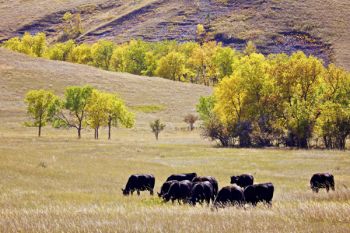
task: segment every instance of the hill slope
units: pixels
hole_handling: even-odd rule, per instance
[[[240,49],[244,46],[247,40],[254,40],[262,53],[291,52],[300,49],[309,54],[314,54],[328,62],[334,61],[350,70],[350,51],[349,47],[350,27],[350,2],[345,0],[309,0],[301,1],[285,0],[281,1],[267,0],[252,1],[240,0],[207,0],[195,1],[183,0],[179,1],[161,0],[149,0],[137,1],[133,0],[121,1],[102,0],[56,1],[41,0],[35,2],[31,0],[27,1],[14,0],[10,2],[0,4],[0,41],[28,30],[29,32],[46,31],[51,37],[55,37],[58,33],[62,15],[67,11],[77,12],[81,13],[85,32],[78,40],[91,42],[101,38],[111,39],[118,42],[123,42],[136,37],[151,41],[167,39],[176,39],[180,41],[191,40],[195,39],[195,25],[199,23],[204,24],[209,32],[209,38],[217,40]]]
[[[0,116],[1,122],[6,122],[5,126],[11,126],[21,124],[25,115],[25,107],[23,101],[24,96],[27,91],[33,89],[45,88],[54,90],[57,94],[63,94],[64,88],[70,85],[84,85],[89,84],[99,89],[118,93],[126,102],[128,106],[148,106],[150,105],[163,106],[165,109],[154,113],[149,113],[137,112],[137,127],[148,127],[149,122],[157,117],[167,122],[168,128],[173,128],[180,124],[184,126],[182,120],[185,115],[189,113],[195,113],[195,106],[198,100],[201,95],[209,95],[211,92],[211,88],[203,86],[176,82],[158,78],[141,77],[133,75],[105,71],[87,66],[47,60],[31,58],[22,54],[14,53],[4,49],[0,49]]]

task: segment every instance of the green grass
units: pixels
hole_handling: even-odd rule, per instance
[[[161,105],[143,105],[139,106],[131,106],[130,109],[138,112],[149,113],[156,113],[162,111],[166,109],[165,106]]]

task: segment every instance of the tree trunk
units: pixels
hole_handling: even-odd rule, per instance
[[[109,120],[108,123],[108,140],[112,139],[111,138],[111,120]]]
[[[96,139],[99,139],[99,127],[96,127]]]
[[[81,139],[81,128],[78,128],[78,139]]]
[[[308,141],[306,137],[301,137],[303,138],[299,138],[298,141],[298,147],[303,149],[307,149],[309,148],[308,145]]]
[[[155,135],[157,141],[158,139],[158,134],[160,133],[156,132]]]
[[[41,137],[41,130],[42,126],[40,121],[38,128],[38,137]]]
[[[38,137],[41,137],[41,133],[42,123],[42,118],[41,114],[39,120],[38,133]]]

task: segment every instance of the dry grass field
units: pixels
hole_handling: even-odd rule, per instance
[[[222,149],[201,138],[199,129],[190,132],[179,129],[187,126],[181,121],[184,115],[193,111],[199,96],[211,94],[211,88],[163,80],[102,71],[91,67],[33,58],[0,49],[0,232],[139,232],[350,232],[350,152],[314,150],[310,151],[278,149]],[[25,108],[22,99],[27,90],[37,88],[50,88],[61,94],[65,86],[89,84],[104,90],[115,91],[123,97],[128,105],[140,110],[147,106],[163,106],[156,111],[137,111],[137,123],[135,129],[114,129],[112,139],[108,141],[104,130],[100,140],[93,140],[93,131],[83,130],[83,139],[77,140],[75,130],[59,130],[44,128],[42,138],[36,138],[36,128],[24,128]],[[151,173],[156,176],[156,191],[170,173],[195,172],[201,175],[212,175],[218,179],[220,187],[228,185],[230,175],[246,172],[252,173],[258,182],[272,181],[276,187],[272,209],[264,206],[213,210],[206,206],[192,206],[164,203],[144,192],[141,196],[123,197],[121,190],[131,173]],[[309,179],[314,172],[333,172],[336,183],[336,191],[327,193],[323,190],[318,194],[313,194],[309,187]],[[148,122],[159,117],[168,124],[158,143],[150,132]]]

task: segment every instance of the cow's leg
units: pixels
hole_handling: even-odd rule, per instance
[[[134,190],[131,190],[131,195],[133,195]]]
[[[140,190],[137,190],[137,195],[140,196]]]
[[[210,198],[209,196],[206,200],[207,204],[208,208],[210,204]]]
[[[153,189],[150,189],[150,195],[152,195],[153,197],[154,193]]]
[[[268,201],[267,204],[268,207],[271,208],[272,208],[272,201]]]
[[[326,185],[326,190],[328,194],[329,191],[329,187],[330,186]]]

